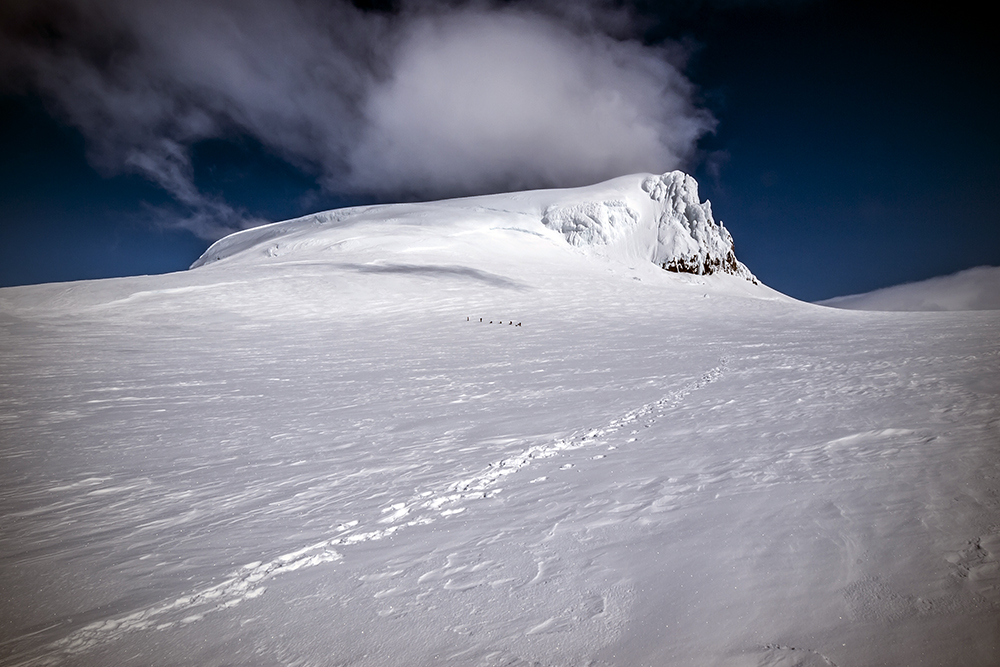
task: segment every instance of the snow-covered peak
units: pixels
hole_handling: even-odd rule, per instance
[[[697,274],[727,273],[756,282],[749,270],[736,259],[731,236],[722,224],[714,220],[709,201],[699,202],[697,182],[690,176],[676,170],[662,175],[642,174],[625,176],[588,187],[509,193],[425,203],[367,206],[329,211],[239,232],[216,242],[191,268],[223,260],[246,262],[311,259],[316,260],[350,248],[377,248],[381,254],[412,253],[419,249],[467,256],[484,251],[522,256],[528,245],[538,246],[540,240],[547,241],[551,251],[571,249],[621,262],[649,261],[668,271]]]
[[[562,233],[570,244],[578,246],[607,246],[609,255],[632,259],[646,259],[670,271],[697,274],[728,273],[756,282],[749,270],[736,259],[732,237],[722,224],[714,220],[709,201],[699,202],[697,181],[679,170],[661,175],[646,175],[641,180],[638,192],[632,192],[620,199],[595,199],[587,196],[587,188],[581,188],[579,202],[554,204],[546,209],[542,221],[548,227]]]

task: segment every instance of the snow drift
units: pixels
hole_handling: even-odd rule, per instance
[[[866,293],[839,297],[817,302],[821,305],[846,309],[880,311],[943,311],[1000,310],[1000,267],[980,266],[945,276],[936,277],[922,281],[893,286]]]
[[[223,260],[252,263],[281,256],[283,261],[331,258],[348,238],[354,246],[371,243],[393,254],[410,252],[413,241],[412,227],[420,226],[424,240],[436,233],[438,247],[456,245],[462,237],[479,234],[479,245],[490,246],[480,236],[499,229],[523,232],[551,242],[556,240],[587,253],[627,262],[649,261],[668,271],[701,275],[725,273],[757,283],[749,269],[736,259],[732,235],[712,216],[711,203],[699,201],[697,181],[679,170],[660,175],[644,174],[625,176],[588,187],[511,193],[425,203],[365,206],[328,211],[235,233],[213,244],[191,267],[195,268]]]

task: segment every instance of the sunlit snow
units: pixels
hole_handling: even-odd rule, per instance
[[[1000,267],[981,266],[945,276],[940,276],[917,282],[893,286],[866,293],[832,298],[820,303],[833,307],[862,310],[907,311],[951,311],[974,310],[1000,310]]]
[[[996,665],[1000,652],[1000,312],[884,313],[840,310],[797,302],[757,283],[745,268],[705,275],[664,271],[662,265],[686,252],[703,263],[725,231],[698,200],[679,205],[681,193],[656,199],[645,174],[587,188],[336,211],[245,232],[216,243],[194,270],[178,274],[0,289],[0,338],[4,355],[0,384],[0,557],[4,604],[0,613],[0,662],[6,665],[939,665]]]

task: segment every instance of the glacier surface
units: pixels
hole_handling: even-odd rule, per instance
[[[216,243],[194,270],[166,275],[0,289],[0,583],[0,663],[7,665],[595,665],[997,665],[1000,650],[1000,312],[917,313],[846,311],[797,302],[741,275],[704,271],[727,247],[720,227],[691,193],[687,179],[640,175],[576,191],[551,191],[329,212],[238,234]],[[664,272],[662,264],[683,257],[703,273]]]

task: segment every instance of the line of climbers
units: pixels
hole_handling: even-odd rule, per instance
[[[523,323],[519,322],[515,325],[513,322],[509,320],[508,325],[512,326],[521,327]],[[483,318],[479,318],[479,322],[481,323],[483,322]],[[502,324],[504,323],[500,320],[495,323]],[[488,324],[493,324],[495,321],[489,321]],[[467,317],[467,321],[471,321],[471,317]]]

